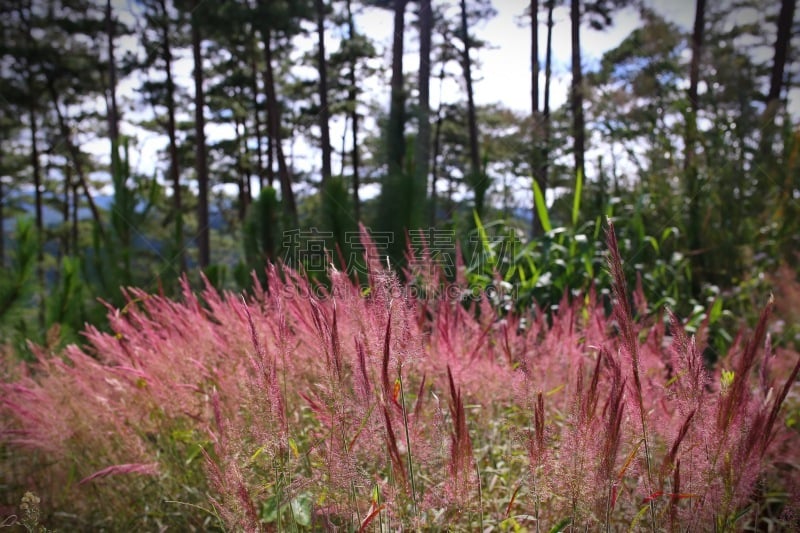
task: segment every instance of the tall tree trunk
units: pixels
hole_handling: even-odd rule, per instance
[[[33,98],[33,93],[31,90],[30,97],[30,104],[28,109],[31,133],[31,161],[34,186],[35,220],[38,244],[37,250],[37,276],[40,288],[42,292],[38,312],[39,327],[44,328],[45,322],[44,312],[45,301],[44,273],[43,269],[44,253],[43,203],[42,200],[42,190],[41,169],[38,148],[38,129]],[[32,86],[32,77],[29,72],[29,87]]]
[[[275,163],[275,142],[272,133],[271,120],[271,112],[269,103],[267,101],[267,178],[268,186],[273,188],[275,179],[275,173],[274,169]]]
[[[543,151],[541,165],[541,175],[542,181],[540,185],[543,194],[546,194],[546,190],[548,185],[551,128],[550,111],[550,91],[552,75],[552,38],[554,22],[553,19],[553,13],[555,5],[555,0],[548,0],[547,5],[548,14],[547,17],[547,32],[545,58],[545,82],[543,108],[542,118],[543,126]]]
[[[323,186],[332,175],[331,162],[331,146],[329,124],[328,91],[327,70],[327,62],[325,50],[325,5],[324,0],[315,0],[317,20],[318,45],[317,60],[319,75],[319,93],[320,101],[319,124],[321,132],[322,164],[322,173],[321,180]]]
[[[767,99],[768,104],[779,99],[782,88],[785,66],[787,61],[788,51],[792,34],[791,30],[796,8],[796,0],[782,0],[781,7],[777,24],[777,35],[774,50],[774,54],[773,67],[771,73],[770,87]]]
[[[781,0],[781,7],[777,22],[777,35],[774,47],[774,56],[770,80],[770,85],[763,117],[762,136],[760,150],[763,157],[769,157],[771,152],[772,134],[773,129],[771,126],[780,105],[780,97],[783,86],[784,73],[792,34],[792,26],[796,5],[796,0]]]
[[[108,91],[108,119],[109,135],[112,146],[112,165],[115,164],[119,156],[117,146],[119,139],[119,119],[116,95],[117,77],[115,59],[115,22],[113,17],[111,0],[107,0],[105,13],[107,36],[107,45],[109,84]]]
[[[359,196],[360,180],[360,163],[359,140],[358,136],[359,130],[359,119],[357,107],[358,88],[356,84],[356,61],[355,54],[351,54],[349,59],[348,80],[348,105],[352,127],[352,193],[354,213],[356,221],[360,221],[360,200]],[[351,41],[355,38],[356,33],[351,3],[351,0],[347,0],[346,4],[348,28],[348,36]]]
[[[209,216],[208,195],[208,170],[206,156],[206,149],[204,107],[203,68],[201,49],[201,39],[197,9],[200,0],[193,0],[192,8],[191,34],[194,65],[196,157],[195,163],[196,175],[198,183],[198,208],[197,206],[199,262],[201,269],[207,268],[210,262]]]
[[[66,165],[63,186],[63,188],[62,224],[65,229],[69,226],[70,218],[70,199],[72,187],[72,169],[70,165]],[[63,255],[70,255],[70,243],[69,234],[65,233],[62,241],[63,243]]]
[[[0,179],[0,269],[5,269],[5,244],[4,235],[5,231],[4,220],[5,215],[4,212],[4,208],[5,200],[4,195],[3,180]],[[2,147],[0,147],[0,168],[2,168]]]
[[[45,325],[45,292],[43,262],[44,258],[44,244],[42,184],[41,168],[38,147],[38,126],[36,118],[36,103],[35,96],[37,92],[34,85],[34,77],[29,57],[26,61],[27,86],[28,92],[28,111],[31,135],[31,163],[34,187],[35,221],[38,244],[37,251],[37,277],[41,293],[37,315],[40,327],[43,331]],[[27,30],[27,35],[29,42],[34,43],[30,19],[26,19],[20,7],[20,18],[26,22]],[[33,1],[29,0],[27,7],[31,18],[32,18]]]
[[[107,40],[108,71],[107,106],[108,133],[110,144],[110,171],[115,174],[121,170],[119,147],[120,134],[119,129],[119,114],[116,95],[117,79],[115,52],[115,20],[114,20],[111,0],[106,0],[105,17]],[[69,184],[65,188],[65,202],[68,208],[68,199],[73,179],[68,171]],[[68,222],[67,218],[69,214],[67,209],[65,213],[65,227]],[[73,250],[77,251],[77,239],[75,239]],[[72,208],[77,211],[77,202]],[[69,243],[69,236],[65,241]],[[69,244],[67,244],[67,250],[69,250]]]
[[[695,146],[697,138],[698,91],[700,58],[703,44],[705,19],[705,0],[697,0],[694,25],[691,41],[692,56],[690,66],[690,84],[688,90],[689,109],[686,117],[684,170],[686,177],[687,188],[686,193],[689,200],[688,232],[693,270],[692,282],[694,295],[699,295],[703,261],[700,253],[701,243],[700,235],[701,231],[701,224],[699,197],[700,191],[698,172],[695,160]]]
[[[238,194],[238,206],[237,213],[239,221],[244,221],[246,210],[246,192],[243,161],[242,160],[242,136],[240,133],[240,128],[241,122],[237,115],[234,117],[235,127],[235,136],[234,140],[236,149],[236,161],[235,165],[236,171],[236,179]]]
[[[394,12],[394,22],[392,54],[391,96],[387,144],[389,175],[396,176],[402,174],[405,149],[404,127],[405,123],[405,95],[403,73],[404,33],[406,0],[393,0]]]
[[[273,67],[271,30],[267,27],[262,30],[262,39],[264,44],[265,62],[265,90],[267,94],[268,116],[269,135],[272,149],[274,149],[277,156],[278,168],[278,177],[280,182],[283,210],[295,228],[299,227],[299,223],[294,195],[291,182],[291,178],[282,146],[280,127],[281,122],[280,113],[280,106],[277,100]]]
[[[461,29],[463,37],[462,64],[463,73],[467,92],[468,117],[469,150],[471,171],[475,177],[480,173],[480,156],[478,140],[477,124],[472,76],[472,67],[470,53],[471,46],[468,28],[466,4],[466,0],[461,0],[460,4],[461,10]]]
[[[542,145],[541,138],[537,139],[541,131],[540,126],[539,99],[539,78],[540,70],[538,41],[539,37],[538,26],[538,18],[539,4],[538,0],[532,0],[530,6],[531,28],[531,159],[530,163],[532,175],[540,189],[543,190],[542,167],[540,160],[542,152]],[[535,205],[532,205],[532,236],[540,235],[543,231],[541,222],[536,211]]]
[[[571,107],[573,118],[574,151],[575,171],[585,178],[584,170],[585,137],[583,107],[583,88],[580,41],[581,9],[580,0],[571,0],[571,32],[572,54],[572,84]]]
[[[439,104],[437,108],[436,121],[434,132],[432,166],[430,190],[430,226],[434,228],[436,221],[437,199],[438,159],[439,161],[441,138],[441,132],[443,120],[442,107],[442,89],[445,76],[444,63],[441,67],[439,75]]]
[[[184,249],[184,234],[182,196],[182,192],[180,180],[180,168],[176,132],[177,128],[176,121],[175,85],[172,74],[172,65],[173,61],[171,44],[168,12],[165,0],[160,0],[160,6],[163,19],[162,52],[165,64],[167,121],[168,148],[170,161],[169,172],[173,190],[172,204],[175,228],[175,247],[177,251],[179,267],[182,272],[186,271],[187,267]]]
[[[257,47],[256,41],[255,26],[251,24],[251,30],[250,43],[251,41],[250,58],[251,77],[250,81],[251,85],[255,133],[256,139],[257,170],[259,187],[259,191],[263,190],[265,183],[265,172],[263,154],[263,144],[261,122],[261,115],[258,100],[258,82]]]
[[[243,193],[245,206],[245,214],[247,209],[252,202],[253,197],[252,192],[252,171],[250,150],[248,146],[249,133],[246,118],[242,122],[242,140],[243,138],[242,149],[243,172],[244,178],[244,189]]]
[[[425,189],[427,184],[430,167],[430,146],[431,138],[430,115],[430,61],[432,30],[432,21],[431,0],[420,0],[419,9],[419,24],[420,40],[418,86],[419,97],[418,108],[418,131],[415,146],[415,186]]]
[[[531,110],[535,120],[539,110],[539,87],[538,82],[540,70],[539,62],[538,37],[538,16],[539,4],[538,0],[532,0],[530,6],[531,28]]]
[[[76,172],[94,220],[97,224],[98,230],[102,237],[106,236],[102,225],[99,211],[92,196],[83,167],[82,159],[79,149],[73,142],[71,136],[71,131],[61,110],[54,80],[48,76],[47,80],[47,87],[55,109],[63,142],[64,142],[70,154]]]
[[[79,197],[78,184],[74,179],[70,179],[71,185],[71,193],[73,209],[72,210],[71,233],[72,250],[78,250],[79,229],[78,218]]]
[[[597,158],[598,186],[599,190],[596,199],[596,208],[598,212],[602,212],[606,204],[607,190],[607,183],[604,169],[603,156],[601,153]]]

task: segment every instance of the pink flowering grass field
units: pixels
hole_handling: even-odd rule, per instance
[[[796,528],[800,485],[800,441],[794,422],[798,416],[798,353],[772,347],[768,332],[772,302],[767,302],[756,329],[740,335],[712,369],[704,365],[704,329],[689,337],[678,318],[648,308],[640,291],[629,294],[612,226],[608,234],[610,272],[615,282],[612,315],[594,292],[564,301],[553,314],[500,315],[485,300],[459,301],[452,289],[434,294],[446,281],[434,265],[407,273],[411,287],[373,261],[367,287],[334,270],[329,288],[312,285],[300,272],[270,267],[266,286],[257,284],[252,298],[208,288],[196,294],[187,285],[179,302],[130,288],[126,307],[109,310],[113,333],[87,328],[85,348],[71,346],[62,353],[37,352],[38,363],[22,365],[6,354],[0,369],[0,446],[1,520],[10,525],[20,516],[19,503],[26,491],[36,494],[40,524],[64,530],[396,531],[400,530],[577,531],[619,530],[684,531],[778,530]],[[454,287],[467,292],[462,279]]]

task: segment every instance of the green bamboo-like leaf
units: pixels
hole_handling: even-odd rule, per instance
[[[577,224],[580,209],[581,198],[582,192],[583,178],[581,170],[579,169],[576,177],[575,194],[573,199],[572,214],[572,224],[574,228]]]
[[[660,247],[658,241],[653,237],[649,235],[645,237],[646,242],[648,242],[652,247],[654,251],[658,254],[660,253]]]
[[[545,232],[550,232],[552,228],[547,211],[546,201],[544,195],[536,181],[534,181],[533,184],[534,196],[534,200],[537,212],[541,222],[542,227]]]
[[[709,323],[713,324],[722,316],[723,308],[723,301],[721,298],[717,298],[714,302],[710,310],[709,315]]]
[[[488,235],[484,227],[476,210],[473,210],[473,215],[477,230],[478,231],[482,247],[487,256],[489,264],[494,265],[495,263],[495,255],[490,242],[489,243]]]

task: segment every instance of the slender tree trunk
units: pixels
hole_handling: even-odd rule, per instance
[[[437,198],[438,161],[440,153],[441,133],[443,120],[442,107],[442,91],[445,75],[444,65],[442,64],[439,75],[439,104],[437,108],[437,113],[434,133],[433,146],[432,169],[430,191],[431,200],[430,219],[430,226],[434,227],[436,222]]]
[[[274,187],[275,173],[274,169],[275,163],[275,143],[272,134],[271,120],[272,120],[271,116],[270,104],[267,102],[267,177],[269,187]]]
[[[208,170],[206,156],[204,105],[203,70],[201,47],[201,38],[197,16],[197,8],[200,0],[193,0],[192,8],[191,34],[194,65],[195,101],[195,119],[196,155],[195,166],[198,185],[198,234],[199,264],[202,269],[208,268],[210,262],[209,214],[208,197]]]
[[[785,66],[787,62],[788,51],[792,34],[791,30],[796,8],[796,0],[782,0],[781,7],[777,24],[778,30],[774,50],[774,54],[773,67],[771,73],[770,87],[767,99],[768,103],[779,99],[782,88]]]
[[[265,70],[265,89],[267,94],[269,134],[272,146],[277,156],[278,168],[278,177],[280,182],[282,202],[284,211],[294,227],[299,227],[299,223],[294,195],[289,172],[282,146],[280,130],[280,106],[277,100],[272,59],[272,45],[271,32],[269,28],[265,28],[261,36],[264,43],[266,65]]]
[[[38,146],[38,126],[36,118],[36,96],[37,92],[34,85],[34,77],[29,57],[26,61],[27,86],[28,92],[28,116],[31,134],[31,165],[33,177],[36,233],[38,243],[37,250],[37,264],[36,269],[39,286],[41,292],[37,316],[39,323],[40,329],[44,330],[45,324],[45,289],[43,264],[44,258],[44,239],[43,216],[42,181],[41,169]],[[26,21],[28,39],[31,43],[35,42],[32,35],[31,21],[25,17],[20,7],[20,18]],[[33,1],[29,0],[27,7],[32,18]]]
[[[540,70],[539,61],[538,38],[538,16],[539,4],[538,0],[532,0],[530,8],[531,26],[531,109],[535,119],[539,111],[539,86],[538,82]]]
[[[389,158],[388,163],[390,176],[398,176],[403,170],[403,164],[405,153],[405,140],[404,136],[405,116],[405,95],[403,73],[403,65],[404,33],[406,0],[393,0],[394,12],[394,22],[392,56],[391,97],[388,130],[388,144],[387,149]]]
[[[596,207],[598,212],[602,212],[606,204],[607,185],[602,154],[600,154],[597,159],[598,175],[598,190]]]
[[[68,165],[66,165],[63,186],[62,224],[64,228],[68,227],[70,220],[70,198],[72,186],[72,168]],[[70,245],[69,234],[65,232],[63,240],[63,255],[70,255]]]
[[[173,60],[170,36],[169,19],[165,0],[160,0],[160,6],[163,19],[162,51],[165,64],[167,121],[168,148],[170,160],[169,172],[173,190],[172,205],[174,215],[175,231],[175,246],[177,251],[179,267],[182,272],[186,271],[187,267],[184,249],[184,238],[182,194],[180,179],[180,168],[176,132],[177,128],[176,121],[175,85],[172,74],[172,66]]]
[[[348,99],[351,123],[352,125],[352,190],[354,214],[357,221],[360,221],[360,200],[359,196],[360,180],[360,161],[359,140],[358,136],[359,130],[359,119],[357,107],[358,88],[356,84],[356,61],[355,56],[353,53],[349,59],[348,81],[349,85],[348,92]],[[351,41],[355,38],[356,33],[351,3],[351,0],[347,0],[346,5],[348,25],[348,36]]]
[[[700,253],[701,243],[700,235],[701,231],[700,224],[701,223],[699,197],[700,192],[698,172],[695,160],[695,146],[697,138],[697,115],[699,107],[698,100],[699,67],[704,35],[705,15],[705,0],[697,0],[694,25],[691,41],[692,56],[690,66],[690,84],[688,90],[689,109],[687,114],[685,132],[685,148],[684,167],[687,183],[686,193],[689,201],[688,233],[694,274],[692,278],[693,291],[695,295],[699,294],[703,261]]]
[[[38,246],[37,257],[37,276],[41,292],[42,290],[38,312],[39,327],[44,328],[45,322],[44,312],[45,300],[45,293],[43,263],[44,259],[44,239],[43,216],[42,188],[41,169],[38,148],[38,129],[33,98],[31,91],[29,110],[28,108],[31,133],[31,162],[33,174],[35,211],[35,222],[37,233]],[[32,77],[29,72],[29,87],[32,87]]]
[[[117,77],[115,53],[115,23],[111,0],[106,0],[105,17],[107,40],[108,71],[107,108],[108,131],[110,146],[110,173],[118,173],[121,169],[119,147],[120,136],[119,129],[119,115],[116,92],[117,84]],[[65,188],[65,202],[68,208],[68,201],[72,180],[71,172],[67,172],[70,183]],[[77,238],[74,238],[74,250],[77,250]],[[65,226],[67,225],[68,209],[65,213]],[[67,250],[69,250],[69,237],[66,238]],[[78,207],[77,203],[72,207],[76,213]],[[77,226],[74,226],[73,230],[77,233]]]
[[[72,221],[71,234],[72,250],[78,250],[78,239],[79,237],[78,220],[79,194],[78,185],[74,179],[71,179],[71,192],[73,209],[72,210]]]
[[[239,189],[239,221],[244,220],[248,207],[252,201],[251,186],[252,175],[251,172],[251,160],[250,151],[248,146],[249,132],[247,126],[247,120],[246,116],[241,118],[234,113],[235,131],[236,157],[237,181]],[[244,87],[234,87],[235,96],[238,101],[244,101],[246,97]]]
[[[251,159],[250,150],[248,146],[249,132],[247,126],[247,121],[245,117],[242,122],[242,135],[243,140],[242,153],[243,163],[244,185],[244,190],[245,212],[251,203],[253,198],[252,193],[252,184]]]
[[[115,22],[113,17],[111,0],[107,0],[105,13],[107,34],[107,47],[108,63],[109,85],[108,92],[109,96],[108,105],[108,119],[109,135],[112,146],[112,166],[116,162],[119,156],[117,146],[119,139],[119,119],[116,95],[117,76],[116,72],[115,55]]]
[[[572,93],[571,104],[573,119],[574,150],[575,172],[584,176],[585,131],[584,126],[583,103],[583,88],[580,41],[581,9],[581,0],[571,0],[571,32],[572,54]]]
[[[5,232],[4,219],[5,216],[4,211],[5,200],[4,195],[3,180],[0,179],[0,269],[5,269],[5,241],[4,236]],[[2,168],[2,147],[0,147],[0,168]]]
[[[345,115],[344,126],[343,124],[341,143],[341,149],[339,153],[340,157],[340,169],[338,175],[341,176],[345,176],[345,168],[347,163],[348,153],[347,147],[346,145],[349,133],[350,116],[349,112]],[[347,102],[349,106],[349,97]]]
[[[257,169],[259,187],[259,191],[263,190],[265,183],[265,174],[263,154],[263,144],[261,122],[261,115],[258,100],[258,71],[256,51],[257,51],[255,29],[253,25],[251,28],[251,39],[252,49],[250,50],[251,86],[253,102],[253,108],[254,122],[256,141]]]
[[[315,0],[317,20],[318,46],[318,54],[317,59],[319,75],[319,89],[320,103],[319,122],[321,133],[322,163],[322,174],[321,178],[323,186],[332,175],[331,162],[331,146],[329,124],[328,91],[327,70],[327,62],[325,50],[325,39],[324,35],[325,29],[325,4],[324,0]]]
[[[428,181],[428,177],[430,169],[430,148],[431,138],[430,115],[430,61],[432,30],[432,23],[431,0],[420,0],[419,9],[420,54],[419,59],[418,90],[419,94],[418,113],[418,131],[415,146],[415,185],[425,190]]]
[[[438,160],[440,149],[441,125],[442,119],[440,109],[437,107],[437,114],[433,138],[433,151],[431,169],[430,192],[430,204],[429,221],[430,227],[435,227],[437,218],[438,196],[437,190],[438,172]]]
[[[781,0],[781,7],[777,22],[777,35],[774,47],[774,56],[770,80],[770,85],[762,120],[763,124],[760,151],[763,158],[768,158],[771,152],[772,134],[773,130],[772,123],[780,106],[780,97],[783,86],[784,73],[792,34],[792,27],[796,5],[796,0]]]
[[[555,5],[555,0],[548,0],[547,5],[548,14],[547,17],[547,32],[545,58],[545,81],[542,122],[543,120],[543,151],[541,165],[541,175],[542,181],[540,185],[543,194],[546,194],[549,180],[549,162],[551,135],[550,104],[550,91],[552,75],[552,38],[554,22],[553,19],[553,13]]]
[[[540,133],[539,92],[539,78],[540,70],[538,41],[539,37],[538,26],[538,18],[539,4],[538,0],[532,0],[530,6],[531,28],[531,159],[530,163],[532,175],[541,190],[543,190],[542,167],[540,161],[542,149],[541,139],[536,140]],[[532,205],[532,236],[540,235],[543,231],[541,222],[536,211],[535,205]]]
[[[245,182],[244,173],[244,169],[242,161],[242,137],[240,134],[240,128],[241,122],[237,115],[234,119],[235,131],[236,161],[235,165],[236,171],[236,178],[238,193],[238,207],[237,212],[239,221],[243,221],[245,217],[246,209]]]
[[[472,77],[472,68],[470,54],[471,45],[468,30],[466,0],[461,0],[460,4],[461,8],[461,29],[463,37],[462,64],[464,78],[467,92],[468,116],[469,152],[470,158],[471,172],[476,179],[481,170],[480,165],[480,156],[478,140],[477,122]],[[482,211],[482,199],[477,198],[476,193],[476,207],[479,213]]]
[[[467,113],[469,144],[470,168],[468,179],[474,192],[474,206],[478,216],[482,216],[485,197],[488,186],[487,178],[481,171],[479,142],[472,75],[472,67],[470,53],[471,45],[467,17],[466,0],[460,0],[461,14],[461,29],[463,41],[462,60],[462,67],[467,93]]]
[[[60,107],[58,96],[53,79],[48,76],[47,83],[47,87],[55,109],[62,137],[73,161],[74,167],[88,203],[94,220],[97,224],[99,233],[104,237],[105,235],[101,222],[100,214],[98,209],[91,194],[83,168],[82,160],[80,152],[77,147],[72,141],[70,130]]]

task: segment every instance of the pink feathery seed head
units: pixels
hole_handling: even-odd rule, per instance
[[[536,396],[533,415],[534,420],[533,434],[529,436],[528,449],[531,468],[535,468],[541,465],[545,449],[545,414],[544,397],[541,391]]]
[[[467,425],[465,409],[461,392],[455,385],[452,373],[448,365],[447,372],[450,394],[450,410],[453,427],[451,434],[451,451],[449,469],[455,483],[455,488],[457,493],[461,491],[461,485],[470,477],[473,455],[472,444]]]
[[[389,398],[391,398],[391,391],[389,379],[389,363],[390,357],[391,335],[392,311],[390,306],[385,332],[381,373],[381,380],[383,391],[384,402],[388,402]]]
[[[761,448],[760,450],[762,456],[775,436],[775,424],[777,420],[780,409],[786,398],[790,390],[794,385],[800,372],[800,356],[797,361],[790,374],[781,391],[775,398],[762,434]]]
[[[681,426],[675,439],[668,453],[665,457],[661,469],[661,473],[662,477],[666,476],[672,465],[676,463],[678,449],[681,443],[685,438],[691,426],[692,420],[694,418],[696,411],[692,410]]]
[[[760,385],[763,396],[766,398],[771,387],[770,372],[770,364],[775,355],[772,347],[771,334],[767,333],[765,341],[764,354],[759,376]]]
[[[355,374],[356,377],[355,382],[357,391],[361,397],[362,402],[368,402],[370,397],[371,392],[370,381],[367,368],[366,354],[364,344],[359,337],[354,336],[355,350],[357,357],[357,366],[358,370]]]
[[[406,473],[402,458],[398,446],[394,430],[392,425],[390,413],[386,405],[384,403],[383,411],[386,433],[386,441],[388,446],[390,459],[396,475],[397,475],[402,479],[405,485]]]
[[[641,272],[637,270],[636,277],[636,287],[633,294],[634,302],[636,311],[639,317],[643,317],[647,315],[648,311],[648,305],[643,286]]]
[[[104,468],[81,480],[78,485],[82,485],[94,480],[112,475],[127,474],[154,475],[158,474],[158,463],[131,463],[129,464],[122,464],[114,465]]]
[[[749,387],[751,372],[755,365],[759,347],[763,345],[767,330],[768,321],[774,305],[774,299],[771,297],[761,314],[755,331],[737,361],[733,380],[730,389],[721,402],[718,413],[718,428],[722,431],[726,431],[735,419],[741,418],[747,405],[750,394]]]

